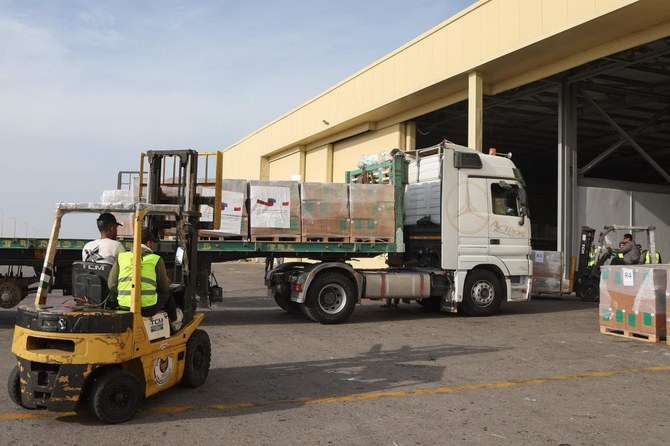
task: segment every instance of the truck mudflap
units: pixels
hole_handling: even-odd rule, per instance
[[[86,380],[98,366],[89,364],[78,365],[68,364],[50,364],[34,362],[24,359],[18,358],[21,400],[21,405],[26,408],[33,409],[45,408],[51,411],[61,412],[74,410],[79,403]]]

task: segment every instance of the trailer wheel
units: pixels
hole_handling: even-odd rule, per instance
[[[592,280],[584,280],[580,285],[578,291],[578,295],[583,301],[588,302],[599,302],[599,284]]]
[[[181,383],[184,386],[193,388],[198,387],[204,383],[208,375],[211,361],[211,345],[209,336],[204,330],[196,329],[187,342],[185,358],[184,371]]]
[[[497,276],[491,271],[480,269],[471,271],[466,278],[464,289],[463,300],[461,304],[464,313],[471,316],[489,316],[497,313],[503,298],[502,286]]]
[[[305,303],[301,306],[301,310],[311,319],[322,324],[336,324],[344,322],[349,318],[355,307],[356,301],[356,291],[354,285],[348,278],[341,274],[336,272],[324,272],[315,278],[308,290]]]
[[[131,373],[120,369],[115,369],[107,372],[97,378],[93,385],[89,399],[90,407],[91,412],[101,421],[112,424],[121,423],[126,421],[132,418],[140,407],[144,394],[142,385],[137,377]]]
[[[21,301],[27,294],[24,294],[21,287],[16,282],[9,278],[7,281],[0,283],[0,307],[5,308],[11,308],[19,304]]]

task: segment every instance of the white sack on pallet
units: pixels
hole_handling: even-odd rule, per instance
[[[288,187],[264,186],[252,185],[250,188],[250,219],[252,228],[291,228],[291,189]]]

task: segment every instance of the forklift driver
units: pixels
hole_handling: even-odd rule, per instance
[[[175,300],[169,287],[170,281],[167,274],[164,262],[158,255],[154,254],[152,249],[157,240],[148,228],[142,230],[142,253],[141,272],[142,276],[141,291],[141,312],[143,317],[151,317],[160,311],[164,309],[168,316],[172,333],[178,331],[182,326],[183,313],[177,308]],[[123,309],[129,309],[131,305],[132,269],[132,252],[119,253],[117,260],[109,274],[108,285],[111,292],[117,292],[119,306]]]
[[[640,251],[637,246],[633,241],[632,234],[625,234],[622,243],[620,252],[620,256],[623,255],[622,263],[617,263],[628,265],[638,264],[640,259]],[[612,264],[616,264],[613,261]]]

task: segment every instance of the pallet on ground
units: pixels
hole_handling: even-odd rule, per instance
[[[629,330],[621,329],[617,329],[600,325],[600,333],[615,336],[631,339],[639,340],[648,342],[653,343],[658,343],[664,340],[666,336],[655,335],[647,333],[642,333]]]

